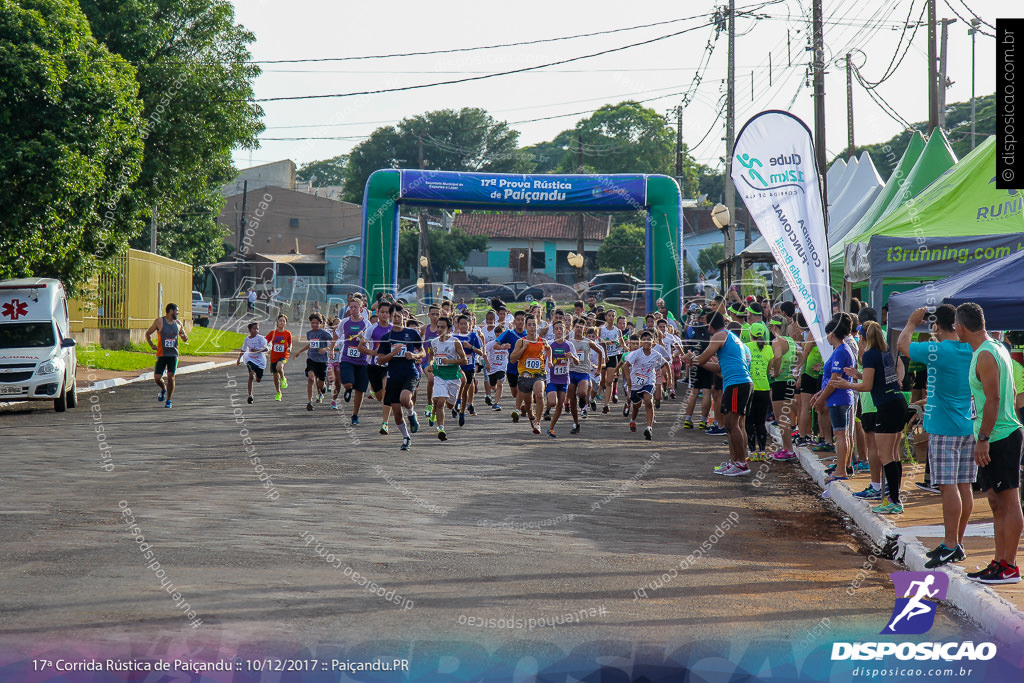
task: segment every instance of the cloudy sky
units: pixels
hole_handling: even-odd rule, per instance
[[[441,108],[481,107],[519,131],[522,145],[549,140],[602,105],[633,98],[664,114],[685,99],[684,139],[700,162],[716,166],[724,152],[724,101],[727,54],[727,32],[717,33],[711,18],[716,5],[708,0],[607,2],[583,2],[523,0],[513,3],[448,0],[437,2],[339,2],[335,0],[236,0],[237,20],[256,35],[252,56],[265,70],[254,88],[258,99],[375,91],[470,78],[559,62],[554,66],[455,84],[370,95],[263,102],[266,127],[259,150],[235,152],[239,168],[289,158],[300,164],[345,153],[376,128],[406,117]],[[924,16],[925,0],[825,0],[827,138],[830,156],[846,147],[846,74],[836,62],[851,50],[865,80],[873,82],[892,72],[873,92],[896,116],[911,122],[927,120],[927,26],[912,28]],[[738,129],[751,115],[768,108],[788,109],[813,124],[811,89],[805,85],[811,0],[737,0],[736,76]],[[988,0],[938,0],[937,17],[962,18],[949,26],[947,102],[968,101],[971,93],[971,42],[965,22],[974,12],[990,25],[1015,2]],[[855,141],[860,144],[886,140],[903,126],[854,81]],[[994,39],[978,34],[976,45],[976,91],[979,96],[994,91]],[[415,56],[362,59],[371,56],[456,50],[510,43],[533,44]]]

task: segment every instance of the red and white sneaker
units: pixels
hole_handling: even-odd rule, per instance
[[[974,580],[985,584],[1008,584],[1019,583],[1021,580],[1019,569],[1016,565],[1011,566],[1004,560],[996,564],[994,563],[990,564],[986,571],[977,576]]]

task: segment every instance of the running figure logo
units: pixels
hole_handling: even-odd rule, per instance
[[[737,159],[744,168],[748,169],[748,176],[757,180],[766,188],[768,184],[764,179],[754,168],[755,163],[759,167],[763,167],[762,163],[759,159],[751,157],[747,154],[737,155]]]
[[[938,601],[945,599],[949,584],[949,576],[943,572],[893,572],[891,576],[896,592],[895,605],[889,622],[880,634],[899,634],[908,635],[925,633],[932,627]]]

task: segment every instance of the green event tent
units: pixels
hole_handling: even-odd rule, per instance
[[[836,283],[842,279],[850,244],[865,241],[877,225],[911,199],[915,197],[956,163],[956,158],[944,134],[940,129],[932,134],[909,170],[904,173],[903,162],[895,169],[886,186],[893,185],[893,194],[879,212],[875,220],[867,221],[872,211],[846,234],[841,245],[830,246],[830,268],[836,276]],[[914,139],[920,135],[915,133]]]
[[[909,175],[925,147],[925,140],[919,131],[915,131],[909,142],[903,155],[882,189],[862,217],[854,222],[830,227],[829,232],[831,278],[833,283],[840,283],[843,278],[843,265],[845,245],[856,235],[867,230],[881,218],[886,208],[901,189],[901,181]]]
[[[988,258],[985,248],[977,258],[974,251],[978,236],[1007,236],[1024,232],[1024,208],[1020,191],[996,188],[996,140],[991,135],[970,154],[950,168],[921,192],[899,206],[868,229],[852,237],[845,252],[845,277],[850,282],[872,281],[872,291],[876,292],[877,278],[926,280],[947,274],[944,270],[971,267],[976,259]],[[885,247],[885,257],[870,252]],[[969,243],[972,249],[968,252],[964,249]]]

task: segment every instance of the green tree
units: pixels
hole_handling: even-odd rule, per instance
[[[296,177],[298,181],[305,182],[315,177],[314,184],[318,186],[339,186],[344,184],[345,167],[349,155],[339,155],[334,157],[323,160],[310,162],[301,166],[297,171]]]
[[[0,279],[35,275],[61,278],[75,294],[106,258],[124,248],[135,225],[111,218],[127,186],[138,177],[142,153],[142,110],[133,68],[125,60],[109,52],[93,38],[86,18],[73,0],[0,0],[0,143]]]
[[[716,243],[699,251],[697,262],[702,273],[717,272],[719,267],[717,264],[725,258],[725,253],[724,244],[720,243]]]
[[[617,271],[621,270],[639,277],[643,277],[645,273],[645,228],[630,224],[622,224],[612,228],[595,255],[598,268],[604,271]]]
[[[216,218],[223,204],[218,188],[236,175],[230,154],[234,148],[256,148],[263,128],[261,107],[253,103],[253,81],[261,71],[252,61],[248,47],[255,35],[235,23],[234,9],[228,0],[79,0],[97,39],[136,67],[146,122],[144,133],[145,149],[141,174],[119,206],[119,220],[138,234],[134,246],[149,249],[149,230],[141,230],[155,206],[159,219],[158,252],[191,263],[196,267],[218,260],[224,253]]]
[[[579,165],[579,138],[582,137],[583,167],[587,173],[645,173],[675,176],[675,160],[676,134],[674,129],[661,114],[634,101],[627,101],[614,105],[605,105],[580,122],[570,136],[569,147],[559,166],[561,172],[576,172]],[[698,167],[684,143],[681,189],[683,196],[695,197],[698,187]]]
[[[430,265],[433,281],[442,282],[446,272],[463,269],[465,261],[471,251],[487,251],[488,239],[485,235],[468,235],[459,228],[453,228],[449,231],[442,228],[429,228],[427,236],[431,259]],[[417,273],[419,233],[418,227],[401,228],[399,235],[399,258],[398,267],[399,273],[405,273],[413,277]]]
[[[543,142],[522,148],[519,151],[526,160],[533,164],[532,173],[556,173],[563,162],[567,163],[567,158],[576,152],[572,152],[574,141],[574,131],[570,129],[561,132],[551,142]]]
[[[350,154],[345,169],[343,200],[360,204],[367,179],[375,170],[391,168],[416,168],[420,161],[418,144],[421,139],[425,168],[455,171],[475,171],[521,173],[530,171],[534,166],[518,152],[518,132],[509,128],[507,123],[497,121],[480,108],[464,108],[460,110],[446,109],[404,119],[395,126],[387,126],[376,129],[369,138],[355,147]]]

